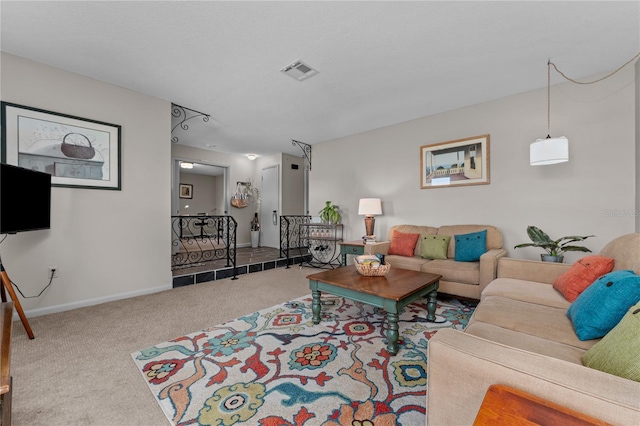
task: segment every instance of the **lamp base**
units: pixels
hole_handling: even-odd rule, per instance
[[[365,223],[366,235],[369,236],[374,235],[374,230],[375,220],[373,216],[365,216]]]

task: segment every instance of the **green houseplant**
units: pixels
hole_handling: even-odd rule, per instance
[[[533,226],[527,226],[527,234],[533,243],[525,243],[514,246],[514,249],[525,247],[538,247],[545,250],[547,254],[541,254],[542,261],[562,263],[564,259],[563,253],[571,251],[584,252],[591,252],[591,250],[583,246],[573,245],[572,243],[582,241],[590,237],[594,237],[594,235],[584,236],[566,236],[553,240],[543,231],[537,227]]]
[[[326,201],[324,208],[319,211],[319,216],[322,221],[328,223],[332,223],[336,224],[340,222],[341,216],[338,209],[340,208],[336,205],[332,205],[330,201]]]

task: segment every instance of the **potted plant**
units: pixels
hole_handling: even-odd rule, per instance
[[[525,243],[514,246],[514,249],[525,247],[539,247],[545,250],[547,254],[541,254],[541,261],[562,263],[564,259],[563,253],[571,251],[584,252],[591,252],[591,250],[583,246],[573,245],[571,243],[582,241],[590,237],[594,237],[594,235],[584,236],[568,236],[562,237],[556,240],[552,240],[546,233],[537,227],[533,226],[527,226],[527,234],[533,243]]]
[[[336,205],[332,205],[330,201],[326,201],[325,207],[319,211],[319,215],[321,220],[326,223],[331,223],[336,224],[340,222],[341,218],[339,211],[339,207]]]

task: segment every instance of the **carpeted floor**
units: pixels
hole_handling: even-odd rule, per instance
[[[438,302],[435,322],[426,322],[426,299],[419,300],[405,308],[399,320],[400,351],[393,357],[386,350],[386,313],[382,309],[325,293],[322,298],[322,321],[317,325],[312,322],[312,299],[309,295],[147,348],[131,354],[144,379],[173,425],[287,425],[291,426],[348,425],[419,425],[425,423],[427,368],[427,340],[442,328],[464,329],[476,304],[441,298]]]
[[[167,420],[131,359],[131,352],[195,331],[202,329],[308,294],[309,290],[305,276],[318,270],[295,268],[282,268],[241,276],[236,282],[229,279],[183,287],[145,296],[29,319],[35,334],[35,340],[29,340],[20,322],[15,322],[13,327],[11,371],[14,383],[13,404],[13,426],[143,426],[168,425]]]

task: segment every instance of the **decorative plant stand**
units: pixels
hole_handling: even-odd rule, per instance
[[[308,248],[311,259],[300,264],[301,266],[305,265],[320,268],[336,268],[342,266],[341,261],[341,254],[339,244],[343,239],[343,224],[309,223],[307,224],[300,224],[300,239]]]

